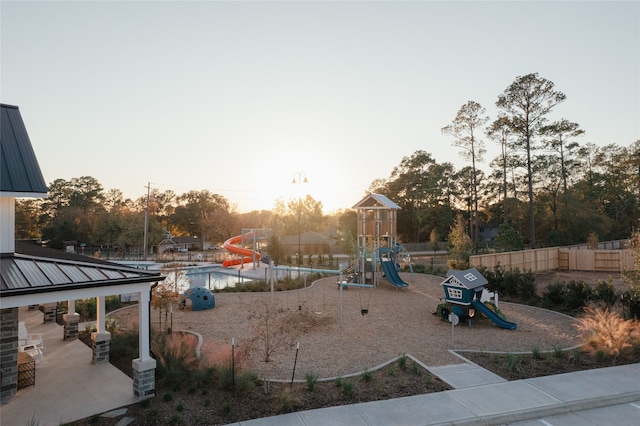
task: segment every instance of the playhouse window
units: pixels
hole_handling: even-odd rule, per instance
[[[449,298],[452,299],[462,299],[462,290],[458,289],[450,288],[446,289],[448,290]]]

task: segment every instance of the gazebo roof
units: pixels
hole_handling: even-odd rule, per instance
[[[46,196],[47,188],[18,107],[4,104],[0,104],[0,194],[11,196],[37,196],[42,197]]]
[[[163,280],[159,272],[152,272],[124,266],[114,263],[88,257],[40,247],[32,244],[21,242],[16,242],[16,254],[4,254],[0,259],[0,294],[1,304],[3,308],[10,303],[8,299],[15,296],[35,296],[47,293],[74,291],[94,291],[98,288],[108,287],[118,295],[118,287],[134,284],[149,283]],[[92,297],[89,292],[87,297]]]
[[[353,209],[366,210],[396,210],[401,209],[401,207],[382,194],[371,193],[364,198],[362,200],[352,207]]]

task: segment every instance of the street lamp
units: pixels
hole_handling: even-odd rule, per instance
[[[202,224],[198,222],[190,222],[190,224],[195,224],[200,225],[202,226],[201,241],[201,250],[203,253],[205,249],[204,244],[205,239],[204,236],[204,224]]]
[[[301,200],[299,192],[298,194],[298,199],[299,203],[298,208],[298,253],[297,257],[298,269],[300,268],[301,264],[301,258],[300,260],[301,252]],[[302,171],[294,173],[293,177],[292,184],[308,183],[306,172]]]

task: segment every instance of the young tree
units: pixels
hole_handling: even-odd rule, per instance
[[[465,221],[462,215],[458,214],[455,224],[451,229],[451,231],[448,236],[449,244],[449,255],[447,261],[447,266],[451,269],[463,270],[469,268],[469,260],[472,247],[472,243],[466,230]]]
[[[517,77],[515,81],[505,89],[504,93],[499,96],[496,105],[509,119],[513,130],[520,138],[520,143],[526,154],[526,161],[528,185],[530,231],[531,248],[536,248],[534,204],[532,156],[534,138],[540,131],[546,120],[546,115],[559,103],[565,100],[566,96],[561,92],[554,89],[554,83],[546,79],[539,77],[537,72],[523,76]]]
[[[472,219],[473,240],[476,241],[479,236],[478,211],[478,194],[477,169],[476,162],[483,162],[483,156],[486,152],[483,141],[479,137],[483,125],[489,120],[489,116],[485,116],[486,110],[478,103],[474,101],[469,101],[460,108],[455,118],[451,124],[442,128],[442,132],[454,137],[453,145],[462,148],[461,156],[471,162],[473,182],[472,192],[473,196],[472,202],[473,206]]]

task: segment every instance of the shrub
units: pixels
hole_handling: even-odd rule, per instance
[[[138,358],[138,338],[139,332],[137,328],[125,331],[119,331],[118,333],[112,334],[110,342],[109,355],[111,360],[124,359],[133,359]]]
[[[538,360],[543,358],[539,348],[535,347],[534,347],[532,351],[533,358]]]
[[[354,390],[354,386],[353,382],[346,380],[344,381],[343,381],[341,386],[343,395],[346,397],[351,397],[353,394]]]
[[[640,340],[640,323],[636,320],[624,320],[618,313],[607,310],[585,308],[586,313],[578,322],[576,328],[583,333],[585,348],[600,357],[600,352],[610,356],[616,357],[633,348]]]
[[[501,295],[508,296],[528,302],[537,299],[537,292],[535,282],[535,276],[532,271],[522,272],[517,268],[509,270],[504,270],[499,264],[491,270],[483,268],[478,269],[488,281],[487,288],[492,291],[496,291]]]
[[[508,371],[511,372],[516,372],[520,370],[520,365],[521,365],[523,361],[522,357],[512,354],[508,354],[505,361],[505,365]]]
[[[295,393],[291,392],[289,388],[287,387],[281,389],[276,395],[274,402],[274,410],[279,414],[286,413],[294,411],[301,406],[301,402],[299,398]]]
[[[159,379],[164,382],[167,386],[179,389],[181,385],[190,381],[192,377],[191,372],[197,370],[199,366],[198,360],[195,354],[195,337],[189,334],[176,333],[168,336],[162,333],[152,342],[152,350],[156,355],[158,360],[156,372]]]
[[[564,308],[570,311],[575,311],[587,305],[589,301],[593,298],[593,291],[590,286],[580,279],[579,281],[571,280],[567,284],[567,291],[564,306]]]
[[[550,284],[546,288],[543,293],[542,300],[543,298],[543,304],[547,307],[561,307],[564,303],[566,292],[566,283],[559,281],[555,281]]]
[[[614,287],[611,282],[607,282],[602,280],[598,280],[595,287],[594,294],[595,299],[602,301],[606,307],[610,307],[614,305],[617,299],[616,291]]]
[[[372,380],[373,376],[371,371],[367,370],[365,370],[361,375],[361,377],[364,382],[368,382]]]
[[[640,320],[640,285],[631,285],[629,290],[625,292],[621,295],[621,301],[623,306],[624,314],[624,319],[636,319]]]
[[[306,381],[307,389],[312,392],[315,391],[316,386],[317,382],[318,376],[311,373],[307,373],[305,377]]]
[[[399,368],[405,369],[407,365],[407,359],[408,359],[407,355],[404,354],[398,358],[398,365],[401,367]]]
[[[422,373],[422,371],[417,363],[413,362],[415,363],[412,363],[411,370],[414,375],[421,375]],[[430,374],[429,376],[428,374],[428,380],[432,379],[431,378]]]

